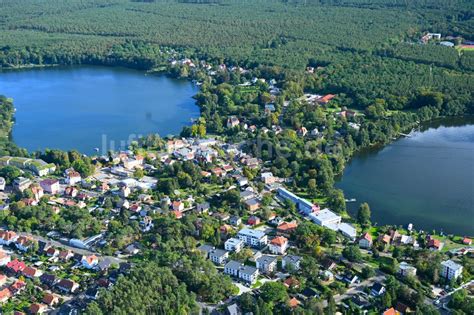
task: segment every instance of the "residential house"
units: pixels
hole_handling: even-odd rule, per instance
[[[197,248],[206,259],[209,258],[209,253],[216,248],[210,245],[204,244]]]
[[[41,314],[45,313],[47,309],[47,305],[38,303],[34,303],[30,305],[29,312],[31,314]]]
[[[11,260],[10,254],[9,256],[6,252],[5,252],[1,250],[0,251],[0,266],[4,266],[8,264]]]
[[[231,216],[229,220],[229,223],[234,226],[238,226],[242,224],[242,219],[240,217],[236,216]]]
[[[180,201],[173,201],[172,205],[172,209],[175,211],[183,211],[184,209],[184,203]]]
[[[248,219],[247,224],[253,226],[260,224],[260,218],[256,216],[250,216]]]
[[[246,201],[247,201],[254,198],[255,196],[255,195],[252,191],[248,190],[243,190],[245,191],[240,192],[240,196],[241,200]]]
[[[22,291],[26,288],[26,284],[25,282],[20,280],[16,280],[9,288],[11,292],[12,291],[13,294],[16,294]]]
[[[225,248],[225,250],[238,253],[243,248],[244,244],[244,243],[241,239],[235,238],[231,238],[226,241],[224,246]]]
[[[283,281],[284,286],[290,289],[291,288],[298,288],[300,286],[300,282],[295,278],[293,277],[289,277]]]
[[[0,191],[4,191],[6,184],[5,178],[1,177],[0,178]]]
[[[8,301],[12,296],[12,294],[9,288],[5,288],[1,290],[0,291],[0,304],[2,304]]]
[[[360,238],[358,242],[360,248],[362,248],[367,249],[371,247],[373,242],[372,239],[371,235],[367,232],[366,231]]]
[[[371,290],[371,295],[376,296],[380,296],[384,294],[386,290],[384,286],[380,283],[378,282],[376,282],[372,285]]]
[[[67,180],[65,180],[68,185],[76,185],[76,184],[81,182],[82,179],[80,173],[71,168],[65,171],[66,179]]]
[[[96,300],[98,298],[99,294],[99,288],[95,287],[96,288],[91,287],[87,289],[85,293],[86,298],[87,298],[91,300]]]
[[[70,250],[63,250],[59,252],[58,258],[62,261],[67,261],[71,259],[74,255],[74,253]]]
[[[328,94],[320,98],[316,101],[317,103],[325,105],[326,104],[330,102],[336,95],[332,94]]]
[[[44,273],[42,271],[38,269],[33,267],[28,266],[23,269],[22,274],[26,277],[31,279],[39,277]]]
[[[225,315],[241,315],[243,314],[240,308],[237,303],[230,304],[232,305],[227,306]]]
[[[464,237],[462,243],[465,245],[470,245],[472,244],[472,240],[470,238],[466,237]]]
[[[298,135],[303,137],[306,136],[306,135],[308,132],[307,128],[303,126],[297,129],[297,133]]]
[[[38,201],[43,197],[44,193],[44,192],[40,185],[36,184],[32,185],[31,186],[31,190],[35,200]]]
[[[277,234],[289,237],[291,233],[293,233],[296,229],[298,226],[298,224],[294,221],[292,222],[283,222],[277,226]]]
[[[22,192],[28,188],[29,188],[32,183],[32,182],[30,179],[22,177],[17,177],[19,178],[14,179],[13,183],[13,187],[17,190],[21,192]]]
[[[176,210],[172,211],[171,210],[171,214],[177,219],[181,219],[183,216],[183,215],[182,211]]]
[[[46,192],[50,194],[56,194],[58,193],[60,188],[59,181],[55,179],[46,179],[41,181],[40,180],[40,185],[43,189]]]
[[[197,211],[200,213],[207,213],[210,209],[210,204],[208,202],[205,202],[197,204]]]
[[[409,276],[415,276],[417,271],[417,269],[413,266],[405,262],[401,262],[399,265],[399,268],[398,273],[402,276],[404,277]]]
[[[55,285],[58,280],[56,276],[53,274],[43,273],[39,278],[41,283],[43,284],[51,287],[51,286]]]
[[[224,267],[224,273],[231,276],[235,277],[239,277],[239,272],[243,264],[237,261],[232,260],[228,262],[227,262]]]
[[[20,250],[25,252],[29,250],[36,244],[37,244],[37,241],[31,237],[25,236],[21,236],[17,238],[15,242],[15,246]]]
[[[344,276],[343,278],[344,282],[349,283],[347,284],[352,285],[356,283],[358,279],[359,279],[357,275],[356,275],[351,272],[347,272]]]
[[[287,238],[282,236],[279,236],[272,239],[269,244],[269,249],[271,253],[276,254],[284,255],[285,254],[288,247],[289,247],[289,243]]]
[[[261,180],[266,184],[273,184],[278,179],[272,175],[274,174],[270,172],[265,172],[261,174]]]
[[[97,266],[102,271],[106,271],[111,267],[113,262],[110,258],[106,257],[100,261],[99,262]]]
[[[277,263],[277,257],[273,256],[265,255],[263,255],[257,259],[256,260],[256,266],[260,272],[265,273],[272,273],[276,271]]]
[[[55,295],[50,293],[46,293],[43,298],[42,302],[51,307],[59,303],[59,299],[58,296]]]
[[[66,293],[73,293],[79,288],[79,284],[71,280],[67,279],[62,279],[56,285],[58,289]]]
[[[294,309],[298,307],[301,303],[299,300],[294,297],[290,299],[287,303],[287,304],[290,309]]]
[[[74,198],[78,196],[79,191],[76,187],[72,186],[67,186],[64,191],[64,195],[70,197]]]
[[[254,247],[260,247],[266,245],[268,241],[268,238],[265,232],[258,230],[254,230],[246,228],[244,228],[238,232],[238,238],[242,240],[247,245]]]
[[[232,116],[227,119],[227,128],[233,128],[239,125],[240,124],[240,120],[235,116]]]
[[[82,260],[81,258],[81,263],[84,268],[91,269],[95,268],[99,262],[99,260],[97,256],[95,255],[92,255],[88,256],[83,256]]]
[[[293,270],[299,270],[302,259],[302,257],[294,255],[288,255],[282,258],[282,268],[286,270],[290,269]]]
[[[248,179],[246,177],[240,176],[236,178],[237,182],[240,187],[244,187],[244,186],[248,185]]]
[[[259,270],[257,268],[250,266],[243,266],[239,271],[239,278],[247,282],[252,284],[255,283],[259,274]]]
[[[444,244],[439,240],[429,237],[428,236],[427,248],[431,249],[429,250],[439,251],[443,248]]]
[[[244,202],[246,207],[248,211],[253,212],[259,209],[260,207],[260,203],[257,198],[252,198],[254,199],[247,200]]]
[[[46,256],[51,257],[55,257],[59,255],[60,251],[57,249],[53,247],[49,247],[46,251]]]
[[[393,308],[394,307],[392,307],[388,309],[381,314],[383,315],[401,315],[401,313]]]
[[[454,279],[452,278],[456,279],[462,275],[463,267],[462,265],[458,264],[451,260],[447,260],[442,262],[441,261],[441,266],[440,275],[444,278],[448,279],[449,280]]]
[[[227,251],[219,249],[214,249],[209,252],[209,259],[216,264],[221,265],[225,263],[229,256],[229,254]]]
[[[390,235],[386,234],[381,234],[380,236],[379,234],[378,241],[381,243],[385,245],[389,245],[391,241]]]

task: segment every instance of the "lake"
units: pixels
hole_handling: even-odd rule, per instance
[[[356,154],[346,168],[342,178],[335,186],[343,190],[347,199],[356,198],[356,202],[347,203],[349,212],[354,215],[360,203],[367,201],[372,209],[372,223],[405,225],[412,222],[417,229],[442,231],[462,235],[474,235],[474,118],[463,118],[442,120],[423,127],[409,138],[401,138],[381,149],[373,149]]]
[[[86,67],[61,67],[0,72],[0,94],[13,98],[16,111],[15,116],[16,122],[13,128],[13,139],[16,144],[31,151],[53,148],[65,150],[76,149],[83,153],[94,154],[94,148],[100,148],[99,154],[104,154],[110,149],[120,150],[122,144],[135,140],[137,136],[157,133],[162,136],[179,133],[184,125],[191,125],[191,119],[199,117],[199,109],[192,97],[199,90],[189,81],[172,79],[162,75],[147,75],[143,72],[128,69],[88,66]]]

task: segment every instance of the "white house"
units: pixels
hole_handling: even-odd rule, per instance
[[[273,254],[277,254],[284,255],[289,245],[288,239],[287,238],[282,236],[278,236],[271,240],[270,244],[269,245],[269,249]]]
[[[441,268],[440,275],[445,278],[449,280],[453,279],[452,278],[456,279],[461,276],[463,270],[463,266],[454,262],[454,261],[450,260],[446,260],[446,261],[441,262]]]
[[[7,245],[7,246],[14,242],[18,239],[18,235],[13,231],[10,231],[0,230],[0,245]]]
[[[226,241],[224,246],[226,251],[240,252],[244,245],[244,243],[241,239],[235,238],[231,238]]]
[[[40,182],[40,186],[42,187],[44,191],[51,194],[55,194],[58,193],[60,188],[59,181],[54,179],[45,179]]]
[[[257,268],[250,266],[244,266],[240,268],[239,273],[239,278],[241,278],[243,280],[252,284],[255,283],[259,274],[259,270]]]
[[[225,263],[229,256],[229,254],[227,251],[219,249],[214,249],[209,252],[209,259],[216,264],[221,265]]]
[[[0,266],[5,266],[9,261],[10,263],[11,259],[10,255],[9,255],[5,252],[0,250]]]
[[[238,238],[244,242],[247,245],[255,247],[260,247],[266,245],[268,242],[268,238],[266,234],[262,231],[258,230],[254,230],[246,228],[244,228],[238,232]]]
[[[241,268],[242,266],[243,268],[243,264],[237,261],[232,260],[228,262],[227,262],[225,266],[224,267],[224,273],[234,277],[239,277],[239,272]]]
[[[401,262],[399,265],[399,268],[398,273],[403,276],[405,277],[408,276],[414,276],[416,275],[417,269],[413,266],[405,262]]]
[[[6,182],[4,178],[2,177],[0,177],[0,191],[3,191],[5,188]]]
[[[82,179],[80,173],[71,168],[65,171],[66,179],[67,180],[65,180],[68,185],[74,185],[80,182],[81,182]]]
[[[259,271],[263,273],[271,273],[275,271],[276,271],[277,265],[277,260],[276,256],[263,255],[257,259],[256,260],[256,266]]]
[[[290,265],[293,270],[299,270],[302,259],[302,257],[293,255],[288,255],[282,258],[282,268],[286,270],[287,270]]]

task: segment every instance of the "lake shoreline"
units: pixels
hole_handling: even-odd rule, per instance
[[[348,203],[348,210],[352,216],[356,213],[358,204],[367,201],[372,208],[373,221],[383,225],[397,223],[405,226],[409,223],[413,223],[420,228],[441,230],[456,234],[474,235],[474,231],[469,226],[463,216],[470,217],[474,215],[469,191],[474,184],[469,175],[469,162],[474,163],[469,153],[474,151],[474,116],[450,117],[423,123],[418,131],[408,138],[399,138],[385,146],[371,147],[356,153],[346,165],[343,173],[337,177],[336,187],[343,190],[347,199],[355,198],[356,202]],[[450,220],[442,209],[450,209]]]

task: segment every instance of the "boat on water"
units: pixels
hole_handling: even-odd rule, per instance
[[[345,199],[346,202],[356,202],[356,199],[354,198],[350,198],[352,199]]]

